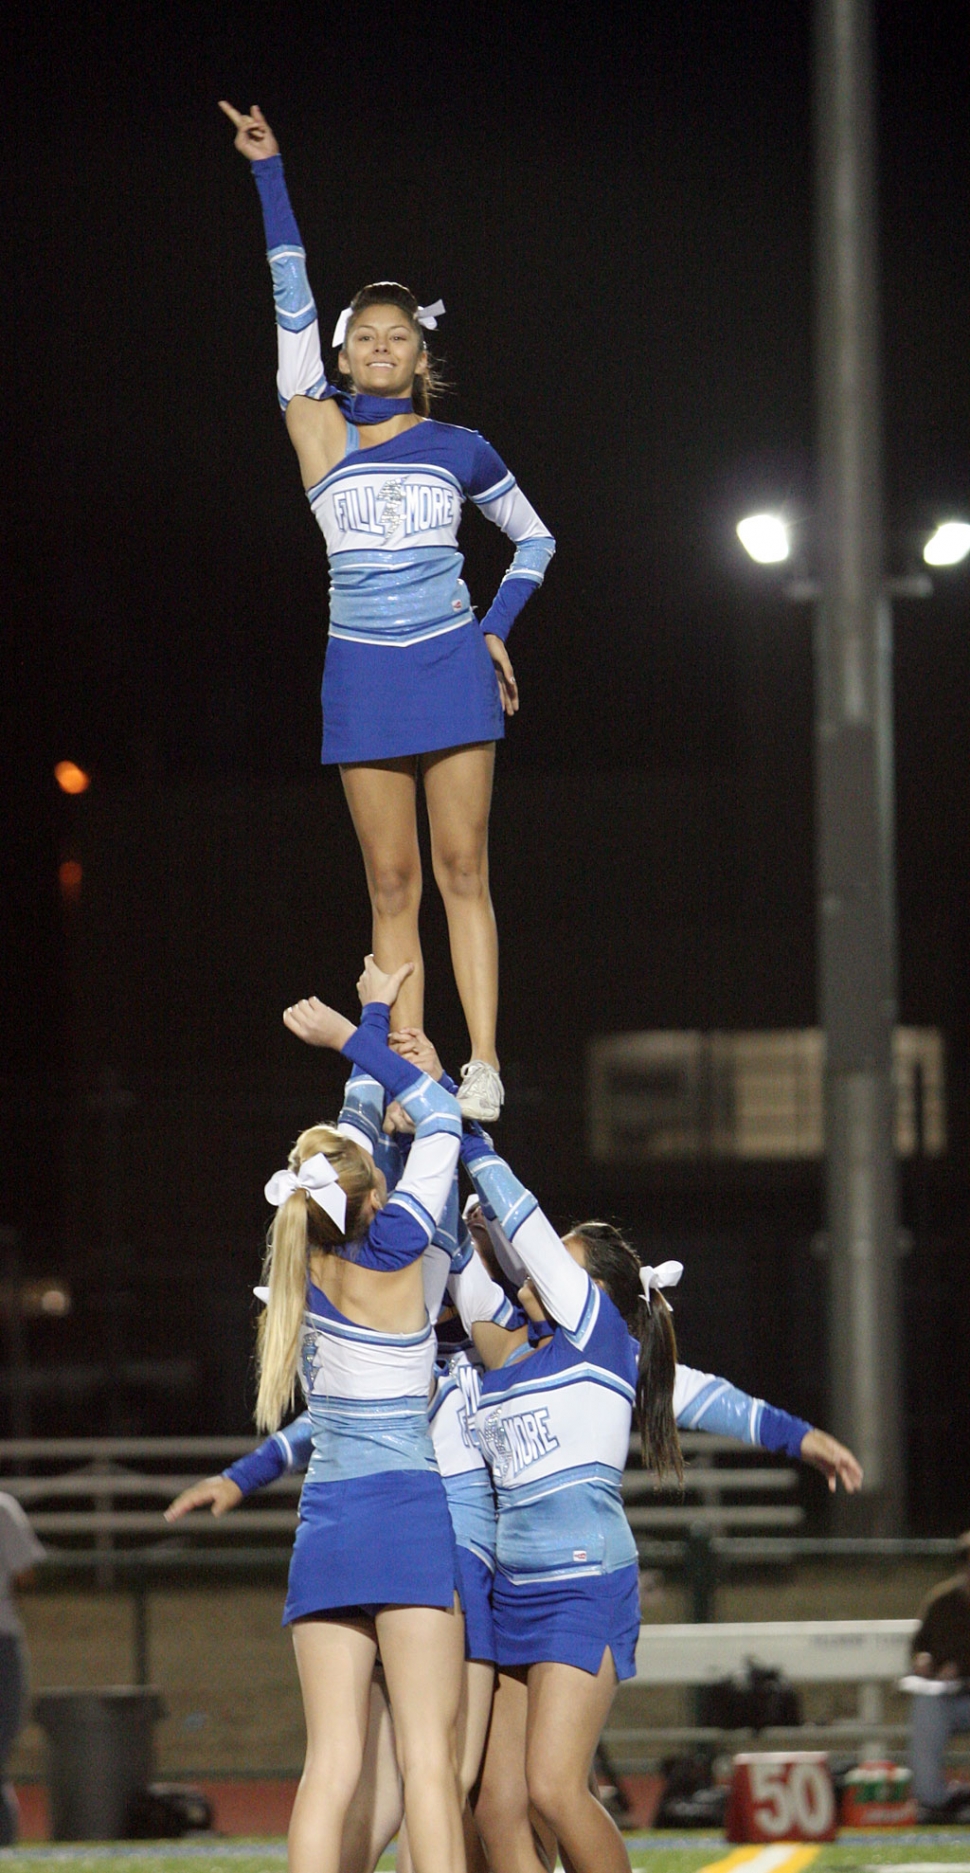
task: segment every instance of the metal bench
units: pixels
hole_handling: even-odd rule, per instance
[[[767,1728],[757,1733],[755,1747],[897,1747],[906,1740],[906,1725],[885,1723],[884,1691],[908,1669],[912,1639],[918,1629],[917,1619],[884,1619],[781,1622],[642,1625],[638,1644],[636,1685],[699,1687],[745,1671],[750,1662],[779,1669],[795,1684],[852,1684],[858,1686],[858,1707],[855,1719],[787,1728]],[[611,1761],[619,1771],[638,1768],[659,1750],[708,1744],[747,1746],[752,1733],[682,1726],[607,1731],[606,1741]]]

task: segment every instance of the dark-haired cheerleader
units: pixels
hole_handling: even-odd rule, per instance
[[[417,785],[422,778],[429,813],[433,867],[447,913],[453,969],[472,1044],[459,1097],[466,1117],[496,1119],[503,1099],[496,1046],[498,947],[488,876],[488,830],[495,746],[519,701],[505,640],[516,616],[541,582],[555,543],[496,452],[478,432],[433,420],[429,414],[435,378],[425,339],[444,307],[424,307],[398,282],[381,281],[360,290],[336,325],[337,383],[328,382],[300,233],[289,201],[277,141],[257,106],[247,115],[222,104],[237,130],[236,147],[251,163],[263,210],[276,308],[279,354],[278,391],[312,511],[325,537],[331,570],[330,627],[323,686],[323,763],[337,763],[364,860],[373,918],[373,951],[381,968],[393,973],[406,959],[416,964],[399,997],[395,1025],[422,1024],[423,978],[418,932],[421,877],[416,814]],[[516,548],[512,563],[481,624],[473,614],[456,535],[466,498],[503,530]]]

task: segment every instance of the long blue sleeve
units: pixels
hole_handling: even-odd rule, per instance
[[[496,635],[505,640],[517,615],[542,582],[548,565],[555,551],[555,540],[519,488],[514,478],[498,454],[484,438],[478,438],[476,462],[466,490],[474,504],[511,539],[516,548],[513,560],[490,607],[481,622],[482,633]]]
[[[347,1252],[359,1265],[390,1273],[417,1259],[431,1243],[451,1198],[461,1132],[461,1114],[454,1096],[391,1050],[378,1031],[376,1013],[384,1004],[374,1004],[365,1009],[361,1024],[341,1050],[402,1104],[416,1128],[404,1173],[363,1240],[349,1245]]]
[[[555,549],[551,538],[547,547],[538,541],[528,541],[520,545],[492,603],[481,621],[482,633],[497,636],[506,641],[516,618],[541,584],[545,569]],[[531,567],[536,569],[537,576],[532,576]]]
[[[222,1474],[237,1485],[245,1497],[285,1474],[306,1469],[312,1449],[312,1436],[309,1413],[303,1413],[289,1425],[276,1432],[255,1450],[228,1467]]]
[[[759,1430],[759,1441],[762,1447],[768,1451],[782,1453],[793,1458],[800,1458],[802,1441],[813,1427],[807,1422],[781,1409],[765,1403],[762,1408]]]
[[[267,249],[271,251],[289,246],[303,252],[301,236],[289,198],[281,155],[277,155],[252,162],[252,173],[259,197],[263,215]]]
[[[434,1084],[411,1063],[390,1049],[374,1023],[367,1019],[372,1010],[378,1010],[386,1004],[368,1004],[363,1013],[361,1023],[342,1048],[343,1055],[365,1072],[375,1078],[388,1094],[404,1103],[408,1093],[426,1079],[429,1086]]]
[[[277,388],[282,409],[298,394],[318,401],[333,394],[323,366],[317,312],[307,273],[305,250],[289,199],[281,157],[276,156],[255,161],[252,165],[253,178],[260,198],[266,234],[267,254],[272,280],[278,344]]]

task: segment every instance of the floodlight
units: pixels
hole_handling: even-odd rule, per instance
[[[770,564],[785,561],[790,556],[789,528],[779,516],[769,513],[759,513],[742,519],[737,525],[736,530],[742,545],[753,560],[760,564]]]
[[[932,566],[950,566],[961,562],[970,552],[970,524],[962,521],[950,521],[940,524],[925,546],[923,556],[926,563]]]

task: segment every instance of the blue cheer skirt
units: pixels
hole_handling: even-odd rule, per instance
[[[504,715],[495,671],[479,623],[475,620],[429,639],[398,647],[334,637],[328,639],[322,690],[323,720],[322,762],[344,764],[377,762],[500,739],[504,733]]]
[[[607,1648],[612,1652],[618,1682],[636,1676],[635,1654],[640,1625],[638,1566],[632,1564],[607,1574],[516,1585],[498,1568],[494,1581],[492,1603],[498,1665],[525,1666],[541,1662],[560,1662],[597,1675]]]
[[[465,1659],[494,1663],[497,1657],[492,1608],[493,1573],[473,1550],[458,1545],[456,1549],[458,1589],[465,1621]]]
[[[372,1612],[386,1605],[422,1605],[452,1609],[458,1578],[453,1533],[443,1484],[437,1472],[397,1470],[303,1487],[282,1624],[336,1609]]]

